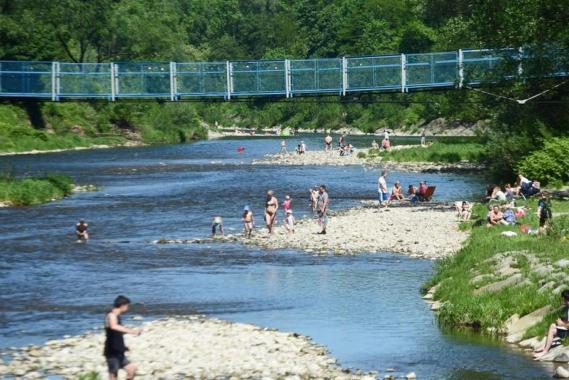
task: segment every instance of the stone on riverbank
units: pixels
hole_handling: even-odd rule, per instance
[[[346,374],[328,354],[326,349],[313,343],[309,338],[296,334],[261,328],[256,326],[199,317],[191,317],[183,319],[168,319],[150,322],[143,325],[144,331],[139,337],[126,336],[127,343],[132,349],[129,359],[139,367],[139,379],[172,378],[300,378],[335,378],[352,379],[373,378],[366,374]],[[99,373],[102,379],[106,377],[106,368],[102,352],[104,334],[89,334],[52,341],[42,346],[30,346],[18,351],[9,364],[3,367],[0,376],[44,377],[48,374],[58,375],[68,379],[76,378],[82,373],[93,371]]]

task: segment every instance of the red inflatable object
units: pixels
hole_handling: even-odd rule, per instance
[[[238,153],[241,153],[245,151],[245,148],[243,147],[238,147],[237,150]]]

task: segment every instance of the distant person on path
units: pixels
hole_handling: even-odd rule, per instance
[[[213,218],[212,225],[212,237],[215,237],[218,229],[221,234],[221,236],[224,236],[223,219],[221,216],[217,215],[216,214]]]
[[[77,242],[80,243],[85,242],[89,240],[88,227],[88,225],[83,218],[76,224],[76,228]]]
[[[319,187],[319,193],[317,205],[317,210],[319,219],[319,223],[322,229],[318,234],[327,234],[326,230],[328,222],[328,215],[327,215],[329,203],[329,198],[325,184]]]
[[[426,129],[424,126],[421,131],[421,138],[420,143],[422,147],[425,147],[426,145]]]
[[[561,294],[563,300],[564,306],[561,313],[560,318],[557,319],[556,322],[551,324],[546,334],[546,340],[544,346],[539,348],[535,350],[534,356],[537,360],[548,353],[550,349],[555,338],[565,339],[569,334],[569,290],[564,290]]]
[[[251,238],[252,232],[254,225],[253,213],[252,212],[249,206],[245,206],[244,209],[242,220],[244,224],[245,235],[247,238]]]
[[[286,140],[283,139],[280,144],[280,149],[279,153],[282,154],[287,154]]]
[[[345,135],[343,134],[342,133],[339,139],[339,144],[338,142],[339,147],[343,147],[345,144]]]
[[[329,152],[330,151],[332,150],[332,145],[333,139],[329,133],[328,133],[324,140],[325,142],[325,151]]]
[[[105,326],[106,338],[104,348],[104,354],[108,366],[109,376],[109,380],[117,380],[119,369],[123,369],[127,372],[126,379],[130,380],[134,379],[137,370],[136,366],[128,361],[124,353],[130,349],[124,343],[124,334],[140,335],[142,329],[136,328],[129,328],[122,325],[121,320],[121,315],[127,312],[129,307],[130,301],[127,297],[119,296],[114,301],[112,310],[107,313],[105,320]]]
[[[295,232],[294,227],[295,221],[292,210],[290,209],[289,208],[286,212],[285,223],[285,229],[287,233],[293,233]]]
[[[388,203],[389,195],[387,183],[386,178],[388,174],[386,170],[382,171],[381,175],[378,180],[378,189],[379,203],[379,207],[383,206],[387,207]]]
[[[545,191],[541,193],[541,197],[538,203],[537,211],[537,215],[539,219],[539,227],[538,231],[540,234],[544,234],[552,217],[551,203],[548,192]]]
[[[269,233],[273,233],[273,227],[276,217],[278,206],[278,201],[274,194],[273,190],[269,190],[267,193],[266,203],[265,210],[265,220],[267,228]]]

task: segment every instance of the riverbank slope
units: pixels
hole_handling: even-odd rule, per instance
[[[439,262],[435,275],[424,287],[425,299],[432,303],[432,309],[437,311],[438,321],[449,326],[465,326],[477,328],[488,334],[503,334],[509,343],[519,343],[526,348],[537,347],[548,325],[557,319],[562,301],[559,294],[569,286],[569,205],[569,201],[553,201],[553,219],[551,228],[546,236],[523,233],[521,225],[537,230],[538,219],[536,215],[537,199],[517,202],[519,206],[525,206],[526,215],[518,220],[518,226],[497,226],[490,228],[485,226],[486,208],[482,205],[476,206],[472,222],[463,223],[463,229],[471,230],[471,234],[464,247],[447,260]],[[556,359],[569,362],[569,356]],[[557,356],[551,355],[545,360],[553,360]],[[536,337],[530,341],[524,340]]]

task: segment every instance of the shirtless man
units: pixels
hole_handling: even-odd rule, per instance
[[[88,232],[88,225],[83,218],[76,224],[76,228],[77,242],[80,243],[88,241],[89,237]]]
[[[325,142],[325,151],[327,151],[327,152],[332,150],[332,144],[333,140],[330,134],[327,134],[327,135],[324,140]]]
[[[494,205],[488,215],[487,220],[487,227],[491,227],[498,224],[502,224],[506,225],[508,224],[504,219],[503,213],[501,211],[499,207],[500,206]]]
[[[278,201],[274,194],[272,190],[267,191],[267,199],[265,209],[265,220],[267,228],[269,233],[273,233],[273,227],[276,217],[278,206]]]
[[[126,379],[131,380],[135,378],[137,367],[128,361],[124,353],[130,349],[125,345],[123,335],[125,334],[140,335],[142,329],[136,328],[129,328],[122,325],[120,316],[128,311],[130,301],[127,297],[119,296],[115,299],[112,310],[107,313],[105,320],[106,341],[104,347],[104,355],[107,362],[110,380],[117,380],[119,369],[123,369],[127,372]]]

